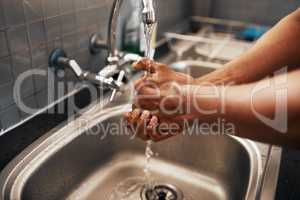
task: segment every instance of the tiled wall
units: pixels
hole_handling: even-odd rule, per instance
[[[192,9],[192,5],[190,0],[154,0],[156,3],[156,9],[158,13],[158,30],[160,34],[158,35],[160,35],[168,30],[173,28],[176,24],[180,23],[183,19],[188,18],[191,14]]]
[[[97,71],[104,62],[104,56],[90,56],[88,49],[88,40],[90,35],[95,32],[101,32],[105,39],[109,12],[112,4],[112,0],[0,0],[0,129],[5,129],[28,116],[17,107],[13,97],[13,86],[19,74],[30,69],[48,69],[47,58],[52,49],[56,47],[62,47],[67,51],[68,55],[73,57],[86,69]],[[189,15],[189,12],[186,0],[156,0],[156,5],[158,12],[161,32],[165,30],[183,18]],[[21,98],[28,106],[41,108],[47,105],[47,78],[40,76],[33,76],[28,78],[22,86],[22,91]],[[65,75],[72,80],[72,72]]]
[[[274,24],[283,17],[289,13],[300,7],[300,0],[250,0],[252,1],[246,0],[211,0],[211,16],[220,18],[233,19],[251,22],[268,25],[272,25]]]
[[[56,47],[61,47],[65,49],[69,55],[77,59],[80,64],[85,68],[96,72],[104,62],[104,55],[90,56],[88,49],[88,40],[90,35],[95,32],[101,32],[104,38],[106,37],[107,25],[112,0],[0,0],[0,129],[4,129],[14,124],[27,117],[16,105],[13,98],[13,88],[15,81],[19,74],[30,69],[48,69],[47,58],[52,49]],[[273,24],[283,16],[300,6],[299,0],[251,0],[253,1],[242,0],[155,0],[157,10],[159,18],[159,32],[162,33],[190,15],[200,15],[247,21],[265,24]],[[46,77],[36,76],[32,76],[26,80],[22,87],[21,99],[29,106],[34,107],[41,108],[47,105],[47,89],[48,87]],[[66,75],[69,79],[74,79],[69,71]],[[124,7],[128,9],[125,1]],[[123,9],[123,14],[127,11]]]
[[[213,0],[191,0],[192,7],[191,11],[192,15],[197,16],[201,16],[210,17],[211,11],[211,7],[212,9],[211,5]]]

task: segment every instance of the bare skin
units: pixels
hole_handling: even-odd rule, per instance
[[[180,133],[182,129],[182,121],[198,119],[202,122],[212,122],[219,118],[223,118],[235,125],[235,134],[238,136],[272,144],[283,145],[300,148],[300,133],[296,130],[300,130],[299,118],[300,112],[300,86],[299,82],[300,76],[300,69],[296,68],[300,65],[300,11],[299,9],[282,20],[262,38],[256,44],[252,49],[237,59],[225,65],[222,69],[202,77],[195,79],[189,76],[172,71],[168,66],[151,61],[143,60],[135,65],[136,69],[151,70],[151,74],[138,80],[135,86],[138,94],[134,108],[138,108],[130,113],[126,113],[125,117],[129,123],[135,126],[140,126],[138,136],[145,140],[149,139],[159,141]],[[285,130],[283,121],[279,121],[279,128],[266,123],[257,117],[257,113],[272,119],[278,115],[277,109],[285,107],[287,111],[287,126]],[[256,86],[270,83],[287,79],[283,84],[281,90],[274,86],[264,88],[254,94]],[[178,125],[178,129],[170,135],[157,128],[163,123]],[[284,66],[289,66],[289,73],[264,79]],[[277,97],[278,91],[286,91],[286,101],[278,101]],[[203,95],[203,91],[213,91],[218,94],[224,95],[211,96]],[[215,112],[206,113],[202,110]],[[223,87],[229,83],[235,84]],[[175,111],[170,114],[170,110]]]

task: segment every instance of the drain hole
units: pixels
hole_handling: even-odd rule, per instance
[[[176,187],[172,185],[167,184],[165,185],[157,185],[153,188],[155,189],[146,189],[148,188],[144,187],[141,194],[142,200],[183,200],[183,196],[181,191]]]

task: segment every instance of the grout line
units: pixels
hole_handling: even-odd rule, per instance
[[[60,39],[62,39],[64,37],[70,36],[74,34],[83,33],[81,32],[86,32],[86,34],[88,34],[88,30],[90,29],[83,27],[84,28],[80,27],[82,28],[75,30],[75,31],[63,34],[61,32],[61,37],[58,37],[52,40],[48,40],[48,37],[46,33],[46,30],[43,31],[45,31],[45,35],[46,37],[45,41],[39,44],[38,47],[44,47],[48,48],[49,45],[47,44],[49,43],[57,41]],[[30,48],[24,48],[16,51],[14,53],[15,54],[21,53],[25,51],[30,50]],[[5,58],[11,56],[12,56],[13,53],[11,53],[10,54],[5,56],[1,56],[0,59]],[[4,30],[3,33],[6,33],[7,31],[8,30]],[[43,29],[46,29],[46,27],[43,27]],[[8,40],[7,36],[6,39]],[[28,41],[27,37],[26,40]],[[39,21],[42,22],[44,21]],[[23,24],[22,26],[24,26]],[[88,27],[87,25],[86,27]]]
[[[61,18],[62,14],[62,5],[61,1],[63,0],[59,0],[59,4],[58,7],[59,5],[58,11],[59,9],[59,17],[60,15],[59,22],[60,32],[61,44],[63,48],[63,35],[62,37],[63,33],[63,29],[62,26],[63,28],[62,16]],[[49,53],[50,55],[50,52]]]
[[[59,17],[66,15],[70,15],[75,14],[82,11],[88,11],[92,9],[98,9],[104,7],[104,5],[99,6],[99,5],[95,7],[93,7],[81,8],[77,10],[73,9],[75,10],[69,12],[65,12],[59,11],[61,12],[57,15],[55,15],[47,17],[44,12],[43,15],[45,16],[39,19],[31,20],[26,20],[26,22],[21,24],[13,25],[8,26],[5,22],[5,27],[1,28],[0,31],[5,31],[7,29],[15,29],[24,26],[26,23],[30,25],[34,23],[36,23],[40,22],[44,20],[47,21],[47,20]],[[62,8],[58,8],[61,10],[62,10]],[[25,12],[22,13],[25,15]],[[23,5],[25,4],[23,3],[22,3]],[[23,0],[22,2],[24,2]],[[60,0],[59,2],[61,2]],[[0,5],[1,7],[1,3]],[[44,5],[45,7],[45,4]],[[24,18],[25,20],[25,17]],[[5,18],[4,19],[5,21]]]
[[[45,19],[46,11],[46,6],[45,1],[47,0],[40,0],[40,1],[42,8],[42,21],[45,37],[45,43],[41,45],[46,48],[47,56],[49,55],[49,46],[47,42],[48,40],[47,28],[46,23],[46,17]],[[37,107],[39,107],[39,102],[36,96],[40,91],[45,90],[47,91],[48,85],[48,77],[46,81],[47,82],[45,87],[38,90],[36,84],[37,86],[37,83],[36,78],[33,78],[33,82],[35,86],[35,90],[33,94]],[[46,63],[47,69],[49,68],[48,63]]]
[[[30,54],[30,68],[33,69],[33,51],[31,38],[30,31],[30,24],[27,22],[29,21],[26,15],[26,9],[25,0],[22,0],[23,13],[25,21],[26,29],[27,40]],[[34,83],[33,77],[31,77],[31,79],[33,86],[33,93],[36,89],[36,85]],[[30,95],[32,94],[28,95],[28,96],[32,96]]]
[[[4,128],[2,124],[2,120],[0,118],[0,136],[2,131],[3,133]]]
[[[13,59],[11,47],[10,45],[7,31],[5,31],[6,43],[8,50],[9,55],[8,56],[10,63],[10,71],[12,79],[11,81],[13,82],[13,86],[16,79],[16,74],[15,74],[13,69],[14,69]],[[15,100],[14,98],[14,103],[16,103]]]

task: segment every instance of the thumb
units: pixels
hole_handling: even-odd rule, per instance
[[[151,73],[155,73],[156,71],[156,63],[154,61],[147,58],[144,58],[140,60],[133,64],[134,69],[137,70],[143,70],[147,71]]]

